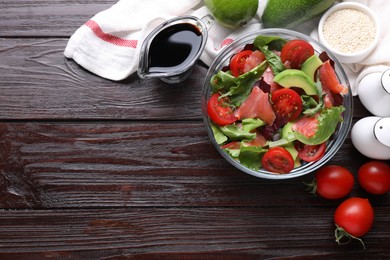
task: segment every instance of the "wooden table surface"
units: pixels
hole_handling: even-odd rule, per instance
[[[334,240],[333,212],[341,201],[328,201],[307,193],[303,182],[311,180],[313,175],[282,181],[263,180],[240,172],[225,161],[214,148],[208,138],[202,121],[201,106],[201,89],[207,67],[199,63],[188,80],[176,86],[167,85],[159,80],[141,80],[135,74],[120,82],[114,82],[95,76],[63,56],[63,51],[71,34],[92,16],[114,4],[116,0],[20,0],[16,1],[0,0],[0,259],[150,259],[283,259],[288,258],[303,259],[390,259],[390,195],[370,196],[356,184],[350,196],[369,197],[375,211],[375,222],[373,228],[364,238],[366,250],[357,241],[341,247]],[[349,137],[331,162],[345,166],[355,174],[362,163],[369,160],[355,150]],[[354,122],[370,114],[355,97]]]

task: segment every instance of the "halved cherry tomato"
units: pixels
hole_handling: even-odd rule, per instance
[[[317,145],[312,145],[304,144],[298,141],[297,141],[295,142],[294,143],[296,149],[297,149],[299,158],[306,162],[310,162],[317,161],[322,158],[325,153],[326,149],[326,143],[324,143]]]
[[[348,91],[347,88],[342,85],[339,81],[333,67],[332,66],[329,59],[323,63],[323,64],[319,69],[319,76],[323,89],[329,89],[332,93],[337,94],[344,94]]]
[[[303,62],[308,58],[314,55],[314,49],[312,45],[304,40],[296,39],[297,40],[292,40],[286,43],[283,47],[281,51],[281,60],[284,64],[286,61],[290,63],[290,67],[294,69],[300,69]]]
[[[379,161],[371,161],[364,164],[359,168],[358,173],[358,181],[360,185],[363,189],[369,193],[377,195],[385,194],[386,192],[390,191],[390,165],[385,162]]]
[[[294,160],[290,153],[284,148],[282,147],[274,147],[270,149],[263,155],[262,160],[262,166],[265,170],[276,173],[289,173],[294,167]]]
[[[230,62],[230,69],[233,76],[237,77],[245,72],[244,71],[246,61],[251,54],[253,52],[250,50],[244,50],[235,54],[232,58]]]
[[[271,99],[273,108],[277,116],[284,118],[287,121],[292,121],[299,117],[299,116],[302,111],[303,107],[302,100],[299,94],[294,91],[294,90],[286,88],[282,88],[273,92]]]
[[[221,126],[231,124],[235,122],[237,120],[232,109],[227,103],[225,98],[220,98],[220,93],[216,93],[211,96],[211,97],[208,102],[207,107],[207,111],[210,118],[213,122]]]
[[[329,199],[339,199],[346,196],[352,191],[354,183],[354,178],[351,172],[345,168],[341,166],[337,165],[327,165],[322,167],[316,172],[315,177],[312,183],[308,185],[311,192],[319,195],[324,198]]]
[[[353,197],[346,200],[339,205],[336,210],[334,214],[334,220],[337,227],[335,233],[336,241],[340,244],[343,237],[347,237],[350,241],[351,238],[357,239],[364,245],[363,241],[360,238],[370,230],[373,224],[374,218],[374,211],[368,199],[355,197]]]

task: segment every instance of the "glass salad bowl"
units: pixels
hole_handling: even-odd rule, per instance
[[[288,179],[311,173],[329,161],[337,152],[344,142],[351,127],[353,112],[353,99],[348,79],[341,65],[333,54],[319,42],[301,33],[285,29],[265,29],[252,32],[238,39],[221,51],[211,65],[205,78],[202,93],[202,109],[204,122],[211,142],[218,151],[228,162],[241,171],[257,177],[269,179]],[[296,52],[297,48],[307,50],[299,45],[290,44],[289,50],[281,50],[292,40],[302,40],[310,44],[315,54],[309,52],[304,59],[299,57],[303,52]],[[332,80],[336,79],[338,84],[333,84]],[[334,69],[329,73],[329,66]],[[333,77],[329,76],[333,70]],[[251,55],[256,51],[257,55]]]

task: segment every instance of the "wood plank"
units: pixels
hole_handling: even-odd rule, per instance
[[[189,79],[179,85],[169,85],[157,79],[149,80],[140,80],[135,74],[121,82],[114,82],[100,78],[86,71],[71,60],[67,60],[62,54],[67,42],[67,39],[3,39],[4,46],[0,51],[0,74],[2,78],[0,82],[0,119],[76,119],[85,120],[89,119],[150,120],[156,120],[201,119],[201,106],[203,81],[207,71],[205,67],[199,65],[195,67],[193,72]],[[355,96],[355,117],[361,117],[369,114]]]
[[[339,246],[334,240],[333,207],[276,207],[270,208],[265,207],[253,208],[183,208],[130,208],[114,210],[94,209],[90,210],[4,211],[0,214],[0,258],[5,259],[38,259],[42,258],[79,259],[112,259],[124,259],[133,257],[137,259],[197,259],[201,258],[234,259],[246,257],[250,259],[279,258],[293,257],[300,259],[304,258],[337,259],[355,257],[368,259],[388,259],[390,255],[388,247],[388,232],[384,228],[390,220],[390,216],[385,208],[376,208],[377,221],[370,232],[364,238],[366,250],[363,250],[360,243],[356,241],[344,246]]]
[[[213,147],[201,122],[161,122],[143,123],[139,122],[116,123],[0,123],[0,178],[1,183],[0,208],[75,208],[145,206],[230,206],[285,205],[289,206],[312,203],[319,204],[330,203],[323,200],[318,200],[304,191],[303,181],[311,181],[312,176],[308,176],[286,181],[274,181],[259,179],[241,172],[230,165]],[[368,159],[355,150],[349,138],[331,162],[343,165],[356,174],[359,166]],[[354,194],[367,196],[356,185]]]
[[[74,31],[97,13],[110,7],[118,1],[113,0],[96,0],[92,1],[88,0],[69,1],[51,0],[41,0],[37,1],[27,0],[10,1],[4,0],[2,5],[2,11],[0,14],[0,37],[68,37],[74,33]]]
[[[157,120],[166,119],[174,120],[179,119],[201,119],[201,90],[206,69],[201,66],[196,67],[189,79],[183,83],[175,85],[171,85],[164,83],[158,79],[146,80],[141,80],[135,75],[130,76],[127,80],[120,82],[113,82],[96,76],[86,71],[71,60],[67,60],[62,54],[68,40],[62,39],[4,39],[5,47],[0,50],[0,74],[3,78],[0,82],[0,119],[132,119],[136,120],[151,119]]]

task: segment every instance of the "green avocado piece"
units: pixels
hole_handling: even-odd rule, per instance
[[[316,81],[315,74],[317,70],[323,63],[320,58],[316,55],[315,54],[310,57],[302,64],[301,69],[304,72],[314,81]]]
[[[316,85],[312,79],[304,72],[300,70],[294,69],[286,69],[275,76],[274,81],[285,88],[298,87],[303,89],[307,95],[318,95],[318,89]]]
[[[264,11],[262,15],[262,22],[265,28],[292,28],[319,15],[327,10],[336,0],[272,0],[268,0],[267,4]]]

